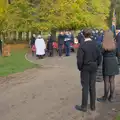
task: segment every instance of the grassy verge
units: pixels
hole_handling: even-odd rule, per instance
[[[116,120],[120,120],[120,115],[118,115],[116,119]]]
[[[21,50],[13,50],[10,57],[0,57],[0,76],[6,76],[10,74],[21,72],[26,71],[24,70],[29,69],[35,67],[36,65],[29,62],[24,58],[26,57],[24,57],[27,51],[27,49],[23,49]]]

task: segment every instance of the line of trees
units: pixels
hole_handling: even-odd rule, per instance
[[[117,21],[115,22],[117,22],[117,26],[120,30],[120,0],[116,0],[115,2],[115,6],[116,16]]]
[[[30,33],[45,31],[50,31],[55,35],[57,30],[66,29],[74,29],[72,30],[80,29],[86,27],[93,27],[102,28],[106,29],[108,27],[108,23],[107,20],[109,16],[110,8],[111,4],[111,0],[1,0],[0,7],[1,7],[0,12],[0,32],[4,39],[8,38],[8,41],[12,40],[16,41],[16,33],[18,34],[19,42],[22,38],[22,34],[26,32],[26,39],[28,39]]]

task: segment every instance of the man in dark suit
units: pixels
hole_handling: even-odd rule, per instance
[[[80,32],[77,37],[78,41],[80,44],[80,45],[84,43],[84,38],[83,31],[80,31]]]
[[[96,73],[97,69],[101,62],[102,57],[101,56],[100,51],[97,46],[95,41],[90,38],[91,36],[91,30],[89,29],[85,29],[83,32],[83,34],[85,38],[84,42],[80,47],[78,50],[77,57],[77,65],[80,72],[81,70],[81,77],[82,93],[82,102],[81,106],[77,105],[76,104],[76,109],[81,111],[85,112],[87,111],[88,99],[88,92],[90,92],[90,107],[93,112],[95,109],[96,90],[95,85],[96,87]]]
[[[48,37],[47,48],[49,56],[49,57],[53,57],[54,53],[53,46],[53,41],[54,43],[53,36],[51,35]]]
[[[63,52],[63,48],[65,36],[63,32],[59,32],[61,33],[58,35],[58,43],[59,55],[61,57]]]

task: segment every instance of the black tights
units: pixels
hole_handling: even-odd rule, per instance
[[[115,79],[114,81],[115,77],[116,76],[105,76],[104,79],[104,96],[107,100],[108,96],[108,95],[110,91],[110,95],[109,98],[113,98],[114,97],[115,83]]]

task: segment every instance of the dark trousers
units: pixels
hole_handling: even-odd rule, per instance
[[[95,109],[95,105],[96,93],[96,72],[82,71],[81,72],[81,78],[82,92],[82,106],[83,108],[87,108],[88,102],[88,91],[90,94],[90,105],[91,109]]]
[[[63,51],[62,46],[64,45],[59,45],[59,56],[62,56]]]
[[[53,51],[54,51],[52,47],[49,51],[48,49],[48,53],[49,55],[47,56],[52,57],[53,57],[54,53]]]
[[[70,56],[70,45],[65,45],[65,50],[66,56]]]

